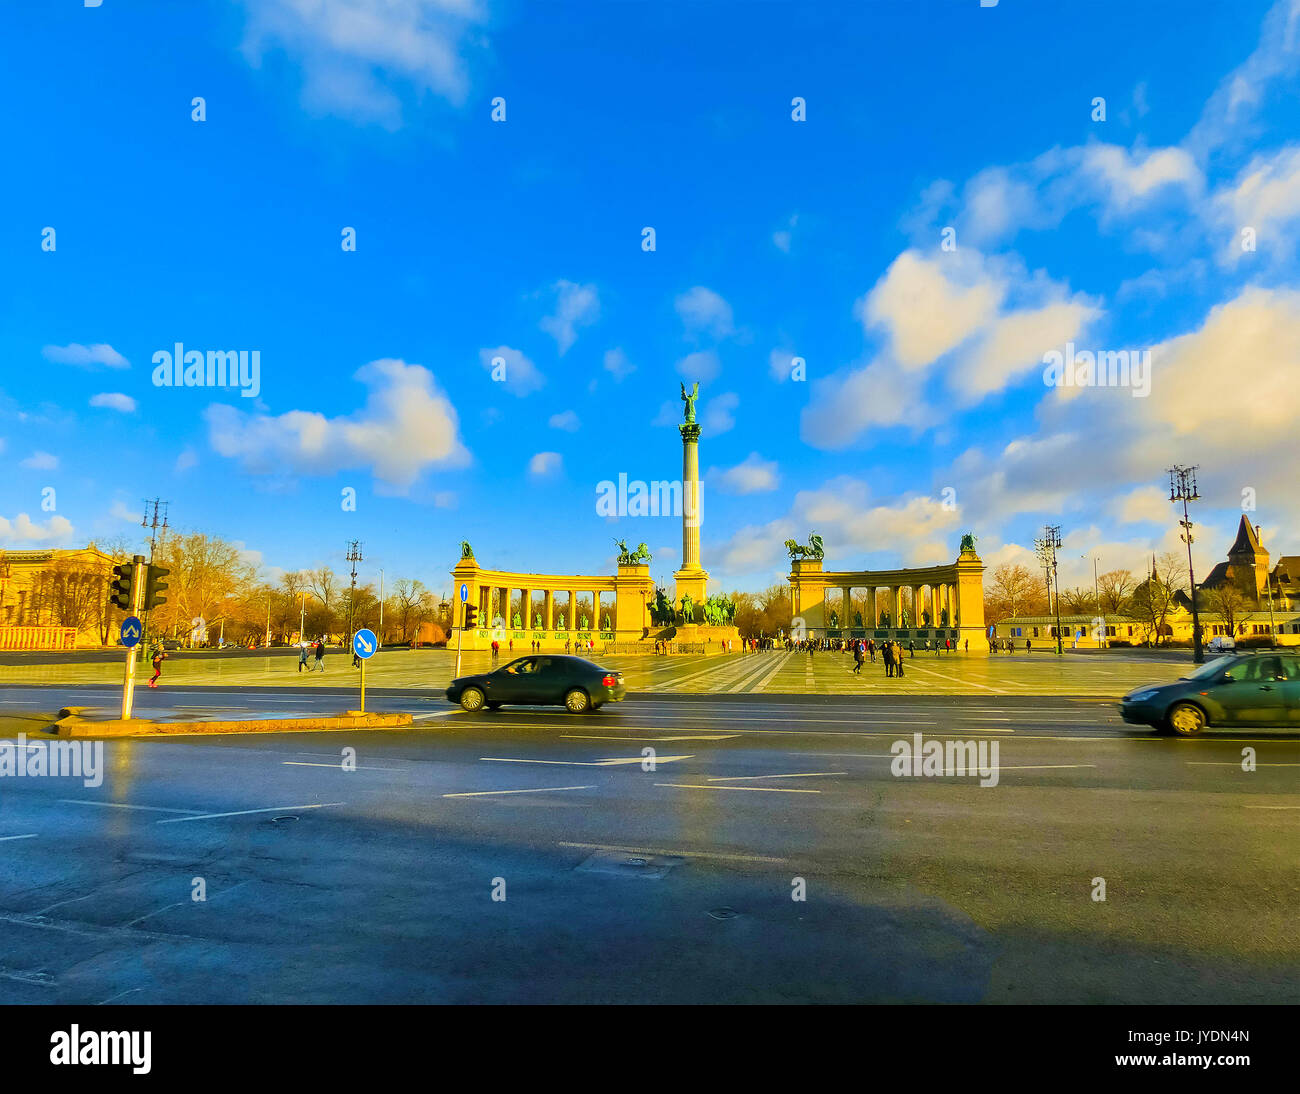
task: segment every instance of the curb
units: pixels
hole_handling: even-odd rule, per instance
[[[382,729],[412,726],[412,715],[408,713],[366,713],[349,712],[345,714],[313,717],[189,722],[156,722],[142,719],[90,721],[71,714],[61,717],[47,730],[54,736],[69,738],[161,736],[167,735],[275,733]]]

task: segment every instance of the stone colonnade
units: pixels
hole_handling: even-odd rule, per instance
[[[453,634],[461,627],[460,588],[466,586],[467,602],[478,607],[476,626],[460,635],[463,649],[487,649],[493,640],[501,642],[540,641],[542,650],[561,651],[572,641],[633,641],[641,639],[649,623],[649,603],[653,600],[654,586],[646,564],[619,564],[617,575],[550,575],[482,569],[473,558],[462,558],[452,572],[454,605]],[[517,597],[520,626],[514,626],[514,603]],[[579,601],[589,597],[590,607],[581,608]],[[542,598],[540,606],[533,602],[538,593]],[[581,627],[581,615],[586,615],[586,628]]]

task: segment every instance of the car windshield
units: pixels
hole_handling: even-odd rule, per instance
[[[1231,666],[1234,659],[1229,657],[1220,657],[1207,662],[1180,677],[1185,680],[1202,680],[1217,677]]]

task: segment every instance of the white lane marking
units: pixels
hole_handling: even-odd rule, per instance
[[[1300,805],[1247,805],[1244,807],[1248,809],[1271,810],[1293,810],[1300,809]]]
[[[451,709],[453,710],[416,714],[412,714],[412,721],[421,721],[433,718],[447,717],[465,712],[459,709]]]
[[[537,793],[590,789],[594,786],[568,786],[566,787],[556,787],[470,792],[444,794],[443,798],[463,798],[483,796],[495,796],[508,794]]]
[[[154,823],[160,824],[181,823],[202,819],[214,819],[235,816],[274,812],[284,812],[342,806],[347,803],[331,803],[309,804],[216,813],[207,813],[194,816],[164,819]]]
[[[1071,764],[1049,765],[1012,765],[998,764],[996,769],[1000,772],[1010,770],[1028,770],[1061,769],[1095,768],[1099,765],[1093,764]]]
[[[759,693],[763,692],[774,677],[793,655],[793,652],[787,652],[782,659],[779,660],[766,675],[753,686],[750,693]]]
[[[75,804],[109,808],[116,808],[132,810],[198,815],[203,815],[203,811],[171,808],[155,807],[125,803],[108,802],[89,800],[60,799],[61,804]]]
[[[979,688],[997,694],[1007,694],[1007,690],[984,685],[947,674],[921,668],[912,664],[913,658],[908,658],[907,670],[915,670],[924,674],[955,682],[963,685]]]
[[[1189,766],[1226,766],[1241,767],[1241,761],[1220,761],[1216,762],[1204,761],[1185,761]],[[1254,765],[1260,767],[1300,767],[1300,763],[1285,763],[1261,762]]]
[[[707,858],[728,861],[769,863],[778,864],[788,862],[785,858],[777,857],[716,852],[705,852],[597,844],[593,843],[559,841],[559,846],[582,849],[603,850],[638,854],[688,858]]]
[[[337,770],[343,770],[341,760],[340,762],[328,764],[299,761],[282,761],[282,765],[293,766],[305,766],[325,768],[333,768]],[[359,766],[347,770],[375,770],[380,771],[397,770],[389,767],[380,767]]]
[[[656,783],[655,786],[662,787],[671,787],[702,790],[729,790],[775,792],[791,793],[820,794],[820,790],[810,790],[790,788],[762,787],[702,785],[694,784],[668,784]]]
[[[704,740],[713,741],[738,738],[741,734],[711,735],[681,735],[650,737],[627,737],[600,735],[590,735],[562,734],[560,739],[585,739],[619,741],[632,741],[636,742]]]
[[[591,762],[542,760],[538,759],[480,757],[480,761],[491,762],[505,762],[528,763],[563,766],[575,766],[606,767],[623,765],[640,764],[646,757],[632,757],[612,758]],[[677,756],[656,756],[653,761],[657,764],[693,758],[690,754]]]
[[[800,777],[823,777],[844,775],[848,773],[841,771],[837,772],[822,772],[779,774],[744,776],[716,777],[709,777],[709,782],[743,781],[763,779],[793,778]]]
[[[16,840],[20,840],[32,838],[36,838],[37,833],[32,833],[30,834],[17,835],[0,837],[0,842]]]

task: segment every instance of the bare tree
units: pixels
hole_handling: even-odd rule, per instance
[[[1116,569],[1100,575],[1097,582],[1100,600],[1100,609],[1109,614],[1120,614],[1135,586],[1135,581],[1130,571],[1123,569]]]
[[[1226,626],[1230,635],[1235,635],[1238,618],[1247,612],[1250,606],[1244,591],[1236,584],[1228,579],[1215,587],[1208,589],[1204,588],[1198,589],[1198,604],[1204,604],[1210,612],[1218,616]]]
[[[1038,577],[1021,564],[1004,563],[996,567],[990,575],[991,583],[985,597],[985,609],[986,619],[991,622],[1046,610],[1044,604],[1045,595],[1040,588]]]

